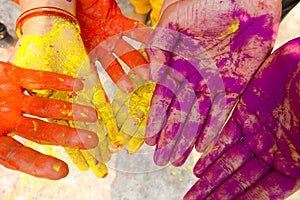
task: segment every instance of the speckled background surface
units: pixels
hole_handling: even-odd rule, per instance
[[[70,174],[64,179],[57,181],[50,181],[36,178],[17,172],[10,170],[0,166],[0,200],[28,200],[53,200],[62,199],[83,200],[87,199],[106,200],[138,200],[142,199],[149,200],[155,199],[160,200],[168,199],[173,200],[181,199],[186,192],[196,180],[192,173],[192,168],[199,154],[194,153],[183,167],[179,168],[168,166],[164,168],[157,167],[153,164],[152,159],[153,149],[149,147],[145,146],[135,156],[129,156],[123,151],[115,155],[112,160],[108,163],[109,169],[109,175],[104,179],[98,179],[91,170],[83,172],[78,170],[72,163],[64,151],[58,147],[51,148],[37,145],[31,143],[35,148],[46,153],[51,153],[62,159],[68,163],[70,168]],[[276,48],[291,39],[300,35],[300,3],[285,19],[282,23],[278,38],[276,42]],[[18,6],[6,0],[0,0],[0,21],[7,25],[11,34],[15,36],[14,31],[14,23],[19,13]],[[119,0],[118,2],[126,15],[129,15],[132,10],[127,0]],[[300,200],[300,191],[289,198],[289,200]]]

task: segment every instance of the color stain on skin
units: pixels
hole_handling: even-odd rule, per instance
[[[234,18],[236,19],[233,19],[233,22],[231,26],[229,27],[228,28],[226,31],[220,34],[219,39],[224,38],[229,35],[237,31],[240,25],[240,22],[238,18]]]
[[[34,131],[37,131],[37,126],[38,126],[36,121],[32,121],[34,127]]]
[[[113,151],[117,151],[123,148],[127,144],[126,150],[128,154],[135,153],[141,147],[145,140],[145,136],[146,122],[148,114],[150,107],[150,103],[155,86],[155,84],[149,82],[143,81],[137,77],[139,76],[133,74],[129,74],[130,77],[135,86],[135,90],[129,94],[125,94],[119,90],[116,94],[114,98],[113,105],[113,109],[115,113],[118,125],[120,127],[120,131],[114,135],[109,135],[109,139],[111,143],[110,149]]]
[[[59,172],[60,170],[60,166],[56,165],[54,165],[53,168],[56,172]]]
[[[56,91],[35,91],[37,95],[67,101],[94,107],[98,112],[101,122],[95,124],[87,127],[87,123],[76,121],[77,122],[61,120],[56,121],[57,123],[73,127],[85,129],[96,132],[100,140],[99,145],[93,153],[88,157],[89,152],[85,150],[77,150],[66,148],[65,149],[79,169],[86,170],[91,167],[96,175],[100,177],[107,173],[107,169],[103,162],[107,162],[111,156],[107,146],[107,140],[105,135],[103,121],[105,122],[107,132],[118,130],[117,126],[113,116],[112,110],[107,100],[103,89],[100,82],[96,77],[89,64],[88,57],[78,30],[74,24],[62,18],[55,18],[54,22],[49,31],[45,31],[42,35],[37,35],[33,34],[24,36],[20,39],[19,48],[13,63],[24,68],[35,69],[60,73],[83,79],[85,87],[77,93],[76,99],[72,92]],[[92,166],[91,159],[97,159],[101,166],[96,165]],[[73,111],[65,110],[63,114],[71,115]]]

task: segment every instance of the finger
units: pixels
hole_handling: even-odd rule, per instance
[[[125,123],[129,116],[129,109],[128,111],[129,105],[129,100],[131,93],[124,93],[120,90],[118,90],[116,94],[112,103],[113,112],[116,119],[117,126],[121,129],[124,123]],[[123,132],[121,130],[112,134],[108,133],[107,136],[107,137],[109,141],[109,149],[113,152],[119,151],[122,146],[117,146],[119,145],[119,141],[117,140],[122,140],[123,135],[122,137]]]
[[[68,168],[67,164],[60,160],[50,156],[42,154],[30,148],[26,147],[17,141],[10,137],[6,136],[0,136],[0,154],[1,164],[6,167],[11,169],[20,171],[37,177],[50,179],[53,180],[57,180],[65,177],[68,173]]]
[[[122,105],[125,107],[123,108],[121,114],[119,111],[120,116],[117,116],[119,122],[123,122],[120,127],[120,132],[115,136],[117,137],[112,138],[111,141],[115,147],[119,150],[126,144],[127,144],[130,139],[135,133],[144,117],[146,111],[144,109],[145,106],[143,100],[139,95],[140,91],[135,91],[135,92],[131,94],[129,99],[127,100],[129,101]],[[127,115],[128,116],[124,116],[123,111],[124,113],[124,110]],[[126,118],[125,122],[123,119]]]
[[[167,115],[166,123],[161,132],[159,136],[154,156],[154,160],[156,164],[162,166],[166,164],[169,160],[172,153],[174,147],[179,137],[185,122],[192,106],[196,100],[196,95],[191,87],[189,87],[189,84],[183,84],[178,90],[178,92],[175,97],[171,104],[171,106]]]
[[[14,66],[7,63],[0,62],[1,76],[8,78],[10,82],[21,85],[23,87],[30,90],[39,89],[59,90],[66,91],[74,91],[72,90],[78,91],[83,89],[83,84],[80,80],[66,75],[49,72],[35,70],[29,69],[25,69]]]
[[[98,113],[98,116],[100,116],[106,128],[107,132],[107,134],[112,134],[112,135],[116,134],[119,130],[116,120],[113,113],[113,110],[106,94],[100,82],[101,81],[98,81],[96,87],[95,92],[93,95],[93,103]],[[95,128],[95,132],[97,132],[100,130],[96,129]]]
[[[61,146],[75,148],[85,149],[94,148],[98,143],[98,139],[97,135],[93,132],[86,130],[81,129],[77,129],[62,125],[58,124],[52,124],[38,119],[23,117],[22,115],[18,120],[15,129],[18,135],[25,138],[36,142],[42,144],[60,145]]]
[[[130,133],[130,125],[127,129],[129,129],[126,131],[126,123],[129,125],[128,121],[130,121],[129,104],[130,94],[125,94],[121,91],[118,91],[114,99],[113,104],[113,108],[115,115],[118,127],[120,127],[120,131],[119,131],[114,134],[108,134],[107,136],[109,140],[109,147],[112,152],[115,152],[120,150],[127,142],[130,138],[130,134],[126,134],[128,130]],[[121,101],[124,100],[123,102]]]
[[[148,83],[144,81],[136,75],[131,73],[130,77],[133,82],[135,87],[135,91],[129,95],[121,92],[117,92],[115,99],[113,103],[114,107],[118,111],[116,115],[119,127],[121,127],[120,133],[113,139],[117,145],[117,146],[121,147],[132,140],[132,136],[136,135],[138,130],[141,128],[141,123],[145,123],[145,119],[147,115],[149,109],[150,103],[151,98],[154,90],[155,84],[151,83]],[[129,151],[127,151],[131,153],[130,148],[135,148],[134,146],[130,146]],[[139,142],[140,138],[134,141]],[[145,126],[144,128],[143,135],[145,132]],[[141,137],[144,138],[144,135]],[[130,145],[134,145],[133,143]],[[142,144],[138,144],[139,146]]]
[[[199,61],[195,63],[192,61],[196,59],[189,59],[189,57],[184,57],[184,55],[175,55],[175,53],[173,53],[172,58],[170,61],[170,66],[173,66],[169,70],[170,75],[179,81],[181,82],[184,80],[189,80],[190,83],[193,84],[193,88],[197,89],[196,88],[195,86],[200,82],[202,74],[201,75],[201,71],[196,69],[196,65],[197,66],[202,63],[200,62],[199,64]],[[193,77],[195,76],[198,78],[197,79]],[[205,88],[201,88],[202,90]],[[188,79],[193,78],[190,80]],[[182,52],[177,52],[180,53]]]
[[[299,189],[300,187],[296,180],[292,178],[284,176],[281,174],[275,171],[272,172],[272,173],[267,176],[244,193],[236,199],[241,200],[263,199],[285,199]],[[273,189],[276,188],[276,190]]]
[[[236,98],[230,98],[226,97],[224,93],[220,93],[213,99],[211,99],[212,103],[209,110],[208,114],[200,134],[198,138],[195,146],[197,151],[200,152],[209,152],[214,145],[227,119],[231,109],[233,108],[236,103]]]
[[[131,69],[133,69],[134,72],[142,78],[146,80],[150,79],[149,78],[149,67],[146,60],[145,59],[141,54],[140,52],[135,49],[129,44],[121,38],[116,42],[116,45],[114,50],[113,50],[116,55]]]
[[[146,26],[140,22],[127,18],[126,18],[123,23],[125,28],[126,26],[127,28],[123,30],[122,35],[137,41],[141,43],[146,44],[148,43],[151,36],[152,30],[151,28]]]
[[[82,154],[80,149],[76,149],[65,147],[64,149],[69,156],[71,160],[76,166],[79,170],[84,171],[88,170],[89,168],[89,166],[84,157],[83,154]]]
[[[195,176],[200,177],[205,171],[208,167],[209,167],[230,148],[238,142],[239,140],[243,135],[242,131],[239,125],[235,120],[234,118],[231,118],[228,122],[223,131],[220,137],[214,147],[213,150],[206,155],[201,157],[196,164],[194,168],[194,172]]]
[[[170,52],[164,51],[154,47],[150,47],[150,48],[145,49],[148,59],[150,72],[149,73],[149,78],[151,81],[158,82],[164,79],[168,71],[169,67],[169,61],[171,56]]]
[[[127,93],[132,91],[133,89],[133,85],[130,79],[125,72],[115,56],[113,55],[109,49],[102,47],[98,47],[98,51],[96,52],[101,52],[101,57],[98,57],[99,61],[100,61],[103,68],[107,73],[115,84],[124,92]]]
[[[292,143],[298,143],[299,145],[299,134],[297,138],[295,136],[296,141],[292,141],[288,136],[289,135],[293,135],[297,132],[294,132],[290,134],[283,134],[283,135],[276,138],[276,145],[273,146],[273,148],[277,146],[277,148],[281,150],[273,152],[272,151],[272,149],[268,151],[267,155],[264,155],[264,157],[270,158],[271,156],[269,152],[273,153],[274,159],[274,168],[281,173],[286,176],[292,177],[296,179],[300,180],[300,164],[298,159],[300,155],[300,153],[297,149],[295,145]],[[263,139],[267,139],[267,136],[266,138]],[[279,134],[281,133],[276,133]]]
[[[126,107],[128,107],[129,98],[130,98],[131,93],[124,93],[120,90],[118,90],[115,95],[113,99],[112,104],[113,111],[115,116],[120,116],[121,112],[122,113],[125,115],[128,114],[123,112],[127,110]],[[123,124],[125,120],[125,119],[122,120],[123,122],[119,124]],[[125,105],[126,103],[127,105]]]
[[[108,174],[108,169],[106,165],[100,161],[96,159],[93,155],[89,153],[90,152],[86,150],[82,151],[82,152],[87,162],[95,174],[98,178],[105,178]]]
[[[170,162],[175,166],[179,166],[183,165],[186,160],[191,152],[195,144],[198,137],[198,135],[202,128],[203,122],[204,124],[209,109],[211,104],[210,99],[200,93],[198,94],[197,95],[197,99],[193,105],[193,106],[190,113],[188,114],[187,119],[181,132],[181,134],[178,139],[175,146],[170,158]]]
[[[87,128],[96,132],[98,136],[99,139],[98,146],[92,149],[87,150],[73,149],[69,148],[65,148],[66,151],[69,155],[73,163],[75,163],[78,168],[83,171],[87,170],[91,167],[92,168],[94,173],[99,177],[103,177],[105,173],[103,169],[100,167],[103,167],[101,163],[104,163],[109,161],[111,157],[111,153],[108,149],[108,143],[105,137],[104,133],[101,132],[104,128],[103,122],[100,122],[96,124],[90,124]],[[98,165],[99,165],[99,171],[96,170]],[[94,163],[91,162],[93,161]]]
[[[97,133],[99,140],[98,146],[96,148],[90,149],[87,151],[92,155],[93,155],[95,159],[99,161],[99,162],[106,163],[110,160],[112,155],[111,156],[111,152],[109,149],[109,142],[105,134],[104,124],[103,122],[99,122],[100,126],[100,132],[98,127],[98,131],[94,131]]]
[[[147,119],[145,118],[140,125],[139,125],[137,130],[134,135],[129,141],[126,148],[128,154],[132,154],[138,151],[143,144],[144,144],[145,140],[144,138],[145,138],[146,125]]]
[[[99,140],[98,146],[95,148],[87,150],[82,150],[81,152],[85,159],[87,163],[91,168],[96,175],[100,178],[104,178],[108,174],[108,170],[105,164],[104,163],[108,162],[111,158],[111,153],[109,150],[108,145],[108,141],[106,137],[103,132],[104,128],[104,124],[103,122],[101,123],[100,121],[99,126],[101,126],[96,129],[101,131],[97,131],[97,133]]]
[[[241,141],[231,148],[226,152],[208,168],[206,170],[201,176],[194,186],[190,189],[189,196],[197,197],[194,199],[205,199],[210,193],[227,179],[240,167],[245,164],[249,160],[250,160],[252,156],[252,152],[248,148],[247,149]]]
[[[177,31],[171,30],[167,20],[163,21],[161,21],[152,33],[151,37],[147,46],[146,51],[149,60],[150,68],[150,80],[157,82],[162,79],[163,79],[170,63],[169,63],[172,56],[171,52],[172,53],[175,47],[180,36],[180,33]]]
[[[168,76],[165,77],[160,83],[156,85],[151,101],[150,108],[148,116],[146,131],[146,136],[145,134],[147,144],[152,146],[156,144],[158,136],[163,127],[165,123],[166,116],[170,105],[174,95],[176,93],[178,86],[178,82],[173,79],[172,77]]]
[[[131,137],[127,137],[127,139],[126,144],[128,141],[133,136],[134,136],[144,120],[144,119],[147,115],[149,108],[150,100],[154,89],[154,85],[152,84],[146,84],[148,85],[143,85],[137,88],[134,93],[130,96],[128,107],[129,109],[129,116],[123,125],[121,129],[121,131]]]
[[[45,98],[41,97],[33,96],[27,96],[25,95],[23,100],[22,103],[22,111],[28,114],[29,114],[45,118],[62,119],[74,120],[78,121],[89,122],[96,122],[98,118],[97,119],[97,114],[96,110],[90,107],[85,106],[71,103],[63,101]]]
[[[270,171],[271,167],[261,160],[257,158],[253,158],[243,166],[239,169],[228,179],[224,182],[206,198],[209,199],[233,199],[235,198],[250,188],[257,182],[267,175]]]

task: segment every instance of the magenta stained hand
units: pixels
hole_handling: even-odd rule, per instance
[[[223,130],[220,137],[215,146],[214,150],[205,156],[199,159],[194,169],[194,173],[199,179],[185,196],[185,199],[240,199],[244,200],[261,199],[284,199],[300,188],[300,95],[299,91],[300,81],[300,37],[287,43],[269,57],[259,70],[248,86],[243,95],[232,116]]]
[[[277,31],[280,19],[281,1],[273,0],[248,2],[244,1],[226,1],[218,0],[208,1],[188,0],[186,1],[165,1],[164,9],[159,23],[152,36],[147,52],[150,63],[150,79],[158,82],[152,99],[147,126],[146,143],[150,145],[156,145],[154,160],[157,165],[165,165],[169,162],[176,166],[182,165],[194,147],[201,152],[213,145],[226,119],[251,78],[271,51]]]

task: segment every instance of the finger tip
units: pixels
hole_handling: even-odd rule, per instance
[[[83,89],[84,85],[82,81],[79,79],[75,79],[74,82],[73,90],[75,91],[79,91]]]
[[[168,158],[162,156],[160,152],[156,150],[154,154],[154,159],[153,159],[155,164],[158,166],[161,166],[162,167],[168,164],[169,160]]]
[[[84,149],[90,149],[94,148],[98,146],[99,139],[96,133],[91,131],[83,130],[78,130],[78,133],[80,140],[81,145],[79,145],[79,148]]]
[[[181,167],[182,166],[184,162],[180,161],[172,161],[171,164],[175,167]]]
[[[150,69],[149,69],[148,65],[146,66],[138,67],[134,69],[135,73],[141,77],[141,78],[145,80],[149,80]]]
[[[58,180],[63,178],[67,176],[69,172],[69,170],[68,166],[65,162],[61,161],[59,162],[61,163],[54,163],[52,167],[53,171],[51,179],[54,180]]]
[[[136,152],[130,149],[126,149],[126,153],[129,155],[131,155],[135,153]]]
[[[128,76],[125,76],[121,78],[116,84],[121,90],[122,91],[125,93],[129,93],[133,91],[134,88],[133,85],[132,81],[130,80]]]
[[[155,136],[151,136],[153,137],[149,136],[145,138],[145,143],[150,146],[152,146],[156,145],[157,137]]]
[[[72,119],[75,121],[90,122],[92,123],[97,121],[98,119],[98,113],[96,109],[92,107],[82,105],[74,104],[73,105],[73,114]]]
[[[106,178],[108,174],[109,173],[104,173],[101,178]]]
[[[87,117],[88,115],[87,119],[90,120],[87,122],[97,122],[98,118],[98,113],[96,109],[92,108],[91,107],[89,111],[88,112],[88,113]]]
[[[38,163],[36,166],[37,171],[33,174],[35,176],[52,180],[58,180],[63,178],[67,176],[69,172],[69,170],[68,166],[65,162],[54,157],[48,156],[49,155],[44,155],[39,158],[38,159]]]

